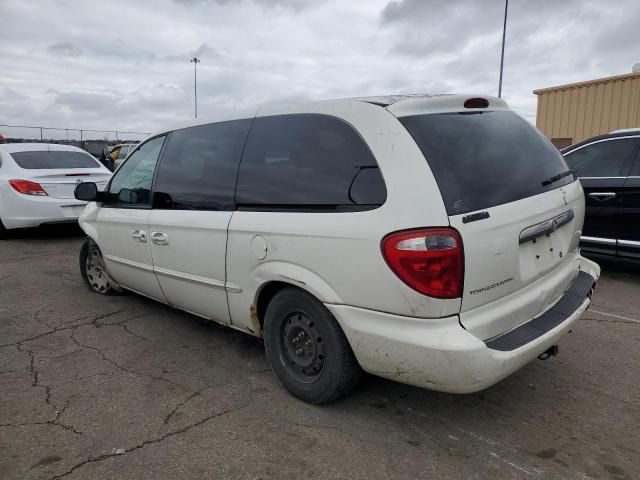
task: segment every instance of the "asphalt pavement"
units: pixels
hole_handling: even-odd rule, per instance
[[[604,270],[591,307],[571,334],[561,342],[558,357],[535,362],[485,392],[466,396],[441,394],[367,376],[351,397],[325,407],[310,406],[288,395],[269,370],[261,341],[133,294],[110,297],[95,295],[84,287],[79,273],[78,253],[84,237],[76,228],[21,232],[0,243],[0,479],[271,479],[494,479],[640,479],[640,263],[596,258]]]

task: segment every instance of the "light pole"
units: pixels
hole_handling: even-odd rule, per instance
[[[200,61],[197,57],[194,57],[189,61],[194,64],[194,106],[195,118],[197,118],[197,68],[197,64],[201,62]]]
[[[502,88],[503,69],[504,61],[505,40],[506,34],[507,15],[508,7],[508,0],[505,0],[505,10],[504,15],[503,34],[502,39],[501,56],[500,67],[499,82],[498,97],[501,98]]]

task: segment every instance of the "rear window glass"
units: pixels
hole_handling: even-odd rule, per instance
[[[85,168],[95,168],[101,166],[98,162],[92,158],[89,154],[75,151],[64,151],[56,150],[54,151],[28,151],[11,153],[11,155],[19,167],[26,169],[62,169]]]
[[[546,180],[569,169],[560,152],[536,129],[515,113],[507,111],[488,111],[418,115],[401,118],[401,122],[413,137],[427,160],[438,184],[449,215],[457,215],[515,201],[551,190],[575,181],[574,175],[568,175],[548,185],[542,185]]]

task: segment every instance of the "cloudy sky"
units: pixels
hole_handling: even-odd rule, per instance
[[[188,60],[195,54],[202,60],[198,67],[198,101],[200,117],[220,111],[251,108],[267,103],[393,93],[458,92],[497,94],[504,0],[84,0],[0,0],[0,123],[86,128],[149,131],[190,118],[193,114],[193,66]],[[639,40],[640,4],[637,0],[510,0],[503,95],[517,112],[534,122],[536,102],[532,89],[628,72],[640,58]],[[0,134],[16,132],[0,126]]]

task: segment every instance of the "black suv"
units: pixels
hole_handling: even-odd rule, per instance
[[[567,161],[575,171],[581,182],[585,193],[586,211],[581,246],[584,251],[640,258],[640,128],[617,131],[588,139],[561,150]]]

